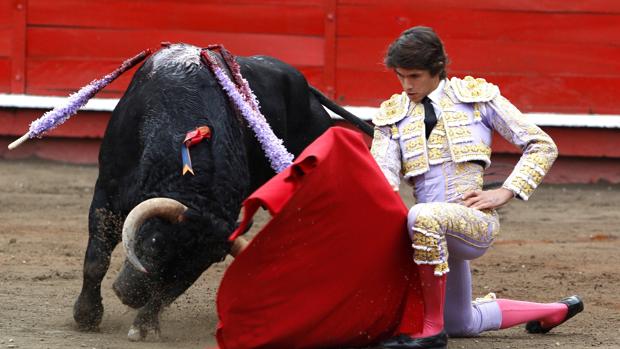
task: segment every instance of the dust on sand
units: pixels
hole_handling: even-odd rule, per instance
[[[68,165],[38,161],[1,161],[0,167],[0,348],[203,348],[215,345],[214,334],[217,321],[215,298],[217,287],[230,258],[208,270],[190,290],[164,311],[161,318],[163,342],[131,343],[125,337],[135,313],[120,303],[110,289],[124,256],[120,246],[114,251],[111,267],[102,285],[105,313],[99,332],[78,332],[72,318],[72,307],[81,287],[82,262],[87,240],[87,213],[97,172],[97,167]],[[578,294],[585,299],[586,311],[546,335],[529,335],[522,327],[486,333],[477,338],[450,340],[449,348],[620,348],[620,238],[620,186],[599,185],[585,186],[542,186],[527,203],[515,200],[501,210],[502,230],[496,243],[487,254],[472,263],[475,297],[494,292],[500,297],[543,302],[556,301],[564,296]],[[260,227],[268,218],[263,214],[254,225]],[[410,204],[409,190],[403,189],[403,197]]]

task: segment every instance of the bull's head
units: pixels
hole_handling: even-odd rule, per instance
[[[128,261],[138,270],[144,273],[148,273],[137,256],[135,251],[136,233],[145,221],[150,218],[157,216],[165,219],[171,223],[180,223],[183,219],[183,214],[187,211],[187,207],[174,199],[166,198],[152,198],[141,203],[134,208],[129,214],[126,219],[123,227],[122,236],[123,246],[127,255]]]
[[[137,205],[128,215],[123,225],[122,240],[129,263],[124,266],[114,287],[117,294],[125,304],[135,307],[140,307],[152,297],[174,298],[184,291],[210,264],[223,258],[228,250],[226,239],[217,240],[217,247],[185,240],[194,240],[197,235],[205,235],[197,232],[204,223],[199,215],[193,215],[187,207],[174,199],[166,198],[151,198]],[[235,257],[248,243],[243,239],[236,239],[230,248],[230,253]],[[165,289],[147,289],[156,285]],[[206,253],[205,249],[209,249],[216,253]],[[171,287],[177,290],[166,289]]]

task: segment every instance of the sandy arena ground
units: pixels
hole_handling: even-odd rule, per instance
[[[216,344],[213,337],[217,321],[214,304],[217,287],[223,271],[231,260],[214,266],[185,294],[162,314],[163,342],[132,343],[127,341],[126,334],[135,313],[121,304],[112,293],[111,285],[124,257],[120,246],[115,251],[111,267],[104,281],[103,290],[105,313],[99,333],[78,332],[71,316],[73,303],[81,287],[82,261],[87,239],[87,213],[97,172],[96,167],[67,165],[38,161],[2,162],[0,166],[0,336],[0,348],[204,348]],[[476,339],[452,339],[448,348],[620,348],[620,238],[620,186],[597,185],[585,186],[547,186],[541,187],[528,203],[515,201],[501,211],[503,223],[499,240],[487,254],[472,264],[475,284],[474,295],[481,296],[492,291],[502,297],[547,302],[572,294],[580,294],[585,299],[586,311],[547,335],[528,335],[522,327],[497,332],[489,332]]]

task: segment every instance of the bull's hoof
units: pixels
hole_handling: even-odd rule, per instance
[[[74,305],[73,314],[74,319],[76,322],[80,331],[97,331],[101,322],[104,310],[104,308],[100,300],[97,302],[93,302],[85,301],[81,295],[76,301]]]
[[[150,333],[152,333],[152,337],[154,341],[161,341],[161,332],[159,328],[140,327],[132,325],[128,332],[128,340],[134,342],[141,341],[145,340]]]

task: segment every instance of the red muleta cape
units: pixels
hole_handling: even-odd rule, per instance
[[[220,349],[269,348],[336,348],[368,345],[402,331],[420,330],[423,309],[409,240],[406,230],[407,209],[398,194],[394,193],[370,154],[361,136],[352,131],[337,127],[330,129],[306,149],[293,164],[253,193],[244,203],[244,220],[232,238],[242,231],[260,206],[268,209],[273,218],[256,236],[225,272],[217,297],[217,308],[220,320],[216,335]]]

